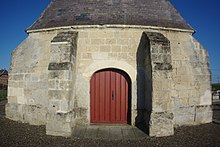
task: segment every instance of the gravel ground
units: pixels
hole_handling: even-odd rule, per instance
[[[198,126],[185,127],[181,127],[175,130],[175,136],[156,138],[152,137],[146,138],[148,139],[136,140],[94,140],[70,138],[57,137],[49,136],[45,135],[45,126],[30,126],[30,125],[12,121],[4,118],[2,111],[4,106],[0,105],[0,147],[75,147],[73,146],[80,147],[94,147],[98,146],[103,147],[121,146],[132,147],[139,147],[143,146],[148,147],[191,147],[220,147],[220,124],[216,124],[212,123]]]

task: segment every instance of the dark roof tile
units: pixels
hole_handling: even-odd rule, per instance
[[[168,0],[53,0],[50,4],[37,20],[28,30],[32,30],[49,28],[56,27],[68,26],[81,25],[97,25],[112,24],[131,25],[154,26],[192,30],[193,30],[181,16]]]

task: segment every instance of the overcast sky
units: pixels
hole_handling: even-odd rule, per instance
[[[210,58],[210,62],[213,80],[213,82],[218,82],[218,76],[220,81],[220,28],[220,0],[203,0],[205,1],[197,0],[170,0],[175,7],[186,20],[196,31],[194,37],[208,50]],[[0,69],[5,67],[9,70],[10,62],[10,57],[13,50],[16,47],[28,36],[24,31],[26,29],[36,20],[41,13],[47,6],[51,0],[1,0],[0,3],[0,50]]]

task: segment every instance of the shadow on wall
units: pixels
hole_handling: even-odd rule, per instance
[[[150,41],[145,33],[143,33],[139,44],[136,56],[137,64],[137,78],[136,76],[137,82],[137,116],[135,122],[136,127],[137,127],[147,134],[149,135],[149,130],[150,118],[152,110],[152,70],[150,52]]]

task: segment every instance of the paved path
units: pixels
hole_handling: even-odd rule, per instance
[[[86,127],[79,126],[75,127],[74,130],[73,137],[85,139],[104,139],[113,140],[130,139],[128,140],[135,139],[146,138],[149,136],[137,128],[129,125],[91,125]]]

